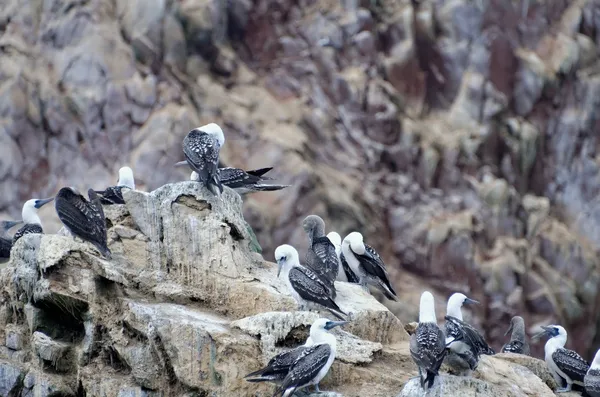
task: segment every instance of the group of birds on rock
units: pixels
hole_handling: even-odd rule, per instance
[[[390,300],[397,300],[397,294],[390,282],[385,264],[377,251],[364,242],[362,234],[355,231],[350,233],[342,240],[340,235],[333,231],[325,235],[325,223],[318,215],[309,215],[301,222],[309,243],[303,266],[296,248],[286,244],[276,248],[275,257],[278,267],[277,277],[283,277],[285,284],[301,309],[325,309],[342,321],[319,318],[311,325],[309,337],[303,345],[277,355],[270,360],[266,367],[246,375],[248,382],[271,382],[277,385],[274,396],[288,397],[300,390],[313,386],[318,393],[321,380],[326,376],[336,356],[336,338],[329,331],[348,322],[345,316],[352,316],[343,311],[336,302],[337,295],[335,281],[359,284],[365,291],[371,285],[378,289]],[[444,331],[438,326],[435,312],[434,297],[428,290],[421,294],[418,325],[410,340],[410,353],[418,368],[421,387],[428,390],[433,384],[444,360],[453,373],[468,377],[477,367],[480,356],[495,354],[478,330],[463,320],[461,308],[465,304],[479,303],[461,293],[455,293],[448,300]],[[89,189],[87,199],[74,187],[62,187],[54,197],[26,201],[22,209],[22,221],[1,221],[0,226],[0,259],[8,259],[14,243],[26,234],[44,233],[37,210],[54,200],[56,213],[65,227],[72,235],[92,244],[105,258],[112,258],[107,243],[107,233],[103,205],[124,204],[123,189],[135,189],[133,171],[128,167],[121,167],[117,184],[100,191]],[[290,186],[264,183],[272,178],[263,176],[273,168],[265,168],[247,171],[230,167],[219,168],[219,152],[225,141],[223,131],[217,124],[211,123],[190,131],[183,140],[184,161],[177,162],[175,166],[188,165],[192,170],[190,180],[198,182],[220,198],[225,185],[242,195],[259,191],[276,191]],[[550,337],[545,346],[545,360],[551,373],[559,384],[567,383],[556,392],[570,391],[573,386],[583,387],[584,393],[593,397],[600,397],[600,350],[590,366],[577,352],[565,348],[567,333],[560,325],[548,325],[534,339],[546,335]],[[529,355],[523,318],[516,316],[511,321],[507,334],[512,332],[510,340],[501,351]],[[20,224],[24,224],[10,237],[7,231]]]
[[[428,291],[424,291],[420,297],[419,318],[418,325],[410,340],[410,351],[413,361],[417,364],[421,387],[426,390],[432,387],[442,364],[446,363],[450,372],[456,375],[469,376],[477,367],[480,355],[495,355],[494,351],[486,342],[483,336],[472,326],[463,320],[461,308],[463,304],[480,303],[461,293],[453,293],[448,300],[444,331],[438,326],[435,311],[434,296]],[[560,325],[541,326],[543,331],[533,336],[534,341],[544,336],[550,337],[545,345],[545,361],[550,372],[559,386],[556,393],[569,392],[576,386],[585,396],[600,397],[600,349],[596,354],[591,365],[576,352],[565,348],[568,332]],[[511,333],[510,341],[503,346],[501,352],[529,355],[530,349],[526,337],[524,319],[518,315],[511,319],[510,325],[505,334]]]

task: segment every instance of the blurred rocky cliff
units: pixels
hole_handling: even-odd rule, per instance
[[[134,169],[139,189],[149,190],[190,176],[171,165],[182,159],[181,140],[191,128],[214,120],[224,128],[227,141],[221,157],[224,165],[251,168],[274,166],[273,176],[294,186],[279,193],[256,194],[245,201],[245,217],[254,229],[267,259],[278,244],[289,242],[304,250],[307,242],[299,223],[310,212],[324,216],[328,228],[344,234],[357,228],[383,256],[393,276],[402,303],[388,306],[405,322],[415,320],[419,293],[426,286],[437,289],[439,300],[458,289],[483,302],[472,315],[496,349],[504,342],[503,333],[512,314],[523,314],[528,325],[558,321],[570,331],[569,345],[589,359],[600,344],[599,278],[597,253],[600,241],[598,134],[600,130],[600,4],[594,0],[475,0],[318,0],[116,0],[30,1],[2,0],[0,10],[0,210],[6,216],[17,217],[24,199],[54,195],[62,185],[100,188],[115,182],[117,169],[126,163]],[[51,208],[41,211],[47,232],[59,230]]]

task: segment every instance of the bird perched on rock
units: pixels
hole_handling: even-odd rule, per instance
[[[8,235],[8,232],[10,229],[18,224],[22,223],[22,221],[0,221],[0,260],[10,258],[10,252],[12,245],[13,238]]]
[[[323,307],[340,319],[345,319],[340,315],[346,315],[335,302],[329,286],[315,273],[310,269],[300,265],[298,253],[294,247],[286,244],[278,247],[275,251],[275,258],[278,265],[278,278],[283,270],[284,279],[293,297],[302,309],[315,308]]]
[[[463,375],[468,375],[477,367],[480,354],[494,354],[494,351],[490,348],[481,334],[473,327],[469,324],[463,321],[461,308],[463,304],[477,304],[478,302],[461,293],[453,293],[448,301],[445,321],[446,346],[449,351],[446,358],[450,367],[456,372]]]
[[[514,353],[528,355],[530,354],[530,348],[526,338],[524,319],[520,316],[514,316],[511,320],[510,325],[508,329],[504,335],[508,335],[508,333],[512,332],[511,336],[510,341],[503,346],[501,352],[506,353]]]
[[[303,220],[302,225],[304,230],[308,236],[309,244],[305,260],[307,266],[322,278],[324,282],[328,283],[332,290],[332,296],[334,299],[336,295],[334,283],[338,274],[339,264],[334,245],[329,238],[325,236],[324,232],[325,226],[323,219],[316,215],[309,215]]]
[[[327,325],[328,321],[331,327],[339,326],[346,322],[333,322],[323,318],[315,320],[311,326],[309,336],[304,344],[295,348],[276,355],[268,362],[267,366],[257,371],[251,373],[245,376],[246,380],[250,382],[272,382],[280,385],[287,375],[291,366],[309,347],[319,343],[326,343],[327,339],[322,337],[327,333],[323,330],[328,330]]]
[[[335,336],[327,332],[333,328],[348,323],[345,321],[331,321],[325,318],[320,318],[311,326],[310,335],[313,341],[312,345],[304,348],[296,360],[291,364],[287,373],[281,384],[272,397],[279,395],[285,397],[291,396],[298,390],[315,385],[315,392],[320,393],[319,384],[328,372],[336,356],[336,340]]]
[[[358,277],[364,289],[368,290],[367,284],[372,284],[384,293],[387,299],[393,300],[397,301],[397,295],[389,280],[385,265],[377,252],[370,246],[364,243],[362,234],[358,232],[352,232],[343,239],[342,244],[342,252],[351,269]]]
[[[419,323],[414,334],[410,338],[409,346],[412,359],[416,363],[418,367],[421,387],[425,390],[432,387],[446,354],[445,338],[444,333],[438,326],[435,311],[434,297],[428,290],[421,294],[419,312]]]
[[[135,183],[132,169],[129,167],[121,167],[119,170],[119,177],[116,186],[112,186],[107,188],[103,191],[94,191],[100,195],[100,202],[105,205],[118,204],[125,204],[122,193],[122,189],[125,187],[130,189],[135,190]]]
[[[41,207],[55,199],[52,196],[51,198],[41,199],[31,199],[25,202],[22,209],[22,218],[24,225],[13,235],[13,244],[24,235],[27,234],[37,233],[39,234],[43,233],[43,229],[41,225],[41,219],[39,218],[38,211]]]
[[[354,273],[348,264],[342,252],[342,240],[340,235],[336,232],[330,232],[326,237],[331,241],[335,248],[336,254],[338,258],[338,271],[336,280],[341,281],[353,283],[359,283],[359,279]]]
[[[272,167],[255,170],[245,171],[241,169],[232,167],[219,168],[219,170],[221,183],[237,192],[238,194],[243,195],[250,193],[264,191],[275,191],[283,189],[291,185],[285,185],[262,183],[267,180],[272,180],[272,178],[262,176],[272,169]],[[198,174],[193,171],[190,180],[197,180]]]
[[[600,350],[598,350],[595,355],[590,367],[587,372],[584,378],[584,384],[585,390],[588,395],[592,397],[600,397]]]
[[[218,196],[223,192],[223,187],[220,178],[218,165],[220,150],[225,141],[224,135],[222,130],[216,123],[211,123],[191,130],[183,140],[183,150],[186,160],[191,168],[198,174],[198,181],[204,185],[209,191]]]
[[[100,199],[94,190],[90,189],[88,191],[89,202],[77,189],[70,187],[65,187],[60,189],[56,197],[55,208],[59,218],[65,227],[75,236],[94,245],[101,253],[104,257],[111,258],[111,252],[107,246],[107,238],[106,221]]]
[[[567,332],[561,325],[549,325],[547,326],[542,326],[542,331],[534,336],[534,339],[538,339],[545,335],[550,337],[545,345],[545,361],[550,371],[558,385],[562,385],[565,380],[567,385],[556,390],[559,393],[571,391],[573,385],[584,386],[584,378],[590,367],[587,361],[580,356],[577,352],[564,348],[567,340]]]

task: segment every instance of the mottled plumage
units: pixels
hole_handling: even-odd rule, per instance
[[[264,177],[263,174],[264,174],[272,169],[272,167],[255,170],[245,171],[238,168],[227,167],[219,169],[221,183],[236,191],[239,195],[261,191],[275,191],[291,186],[289,185],[283,185],[267,184],[261,183],[266,180],[270,180],[273,178]]]
[[[246,375],[246,380],[250,382],[263,382],[265,381],[277,383],[281,383],[287,375],[290,367],[301,355],[308,347],[303,345],[288,351],[283,352],[273,357],[264,368]]]
[[[25,234],[42,234],[43,230],[41,225],[41,221],[38,215],[38,210],[43,206],[55,198],[48,198],[46,199],[31,199],[25,202],[22,209],[22,219],[24,224],[14,235],[12,241],[12,245]]]
[[[100,200],[101,204],[106,205],[121,204],[125,204],[122,189],[125,187],[131,189],[135,189],[135,183],[132,169],[129,167],[121,167],[119,170],[119,177],[117,181],[117,185],[109,187],[102,191],[94,191],[100,195]]]
[[[91,189],[88,190],[89,201],[74,188],[65,187],[60,189],[56,197],[55,207],[59,218],[65,227],[74,235],[94,245],[101,253],[104,257],[111,258],[111,253],[107,246],[107,239],[106,222],[99,196]]]
[[[331,353],[331,349],[329,345],[325,344],[320,344],[306,348],[294,363],[287,375],[282,382],[280,388],[272,395],[275,396],[279,395],[288,396],[292,394],[299,388],[311,385],[313,380],[323,369],[329,360]]]
[[[23,236],[27,234],[42,234],[43,232],[42,226],[39,224],[32,224],[28,223],[24,225],[14,234],[12,242],[13,245]]]
[[[433,295],[430,292],[426,291],[421,295],[419,311],[419,323],[415,332],[410,338],[409,347],[412,359],[417,364],[419,371],[421,387],[427,389],[432,387],[446,354],[445,337],[443,332],[437,324]]]
[[[494,355],[495,351],[489,346],[482,335],[473,327],[469,324],[461,320],[451,316],[445,316],[447,338],[452,338],[456,340],[463,340],[476,350],[477,348],[477,354]]]
[[[218,165],[220,149],[224,143],[224,136],[220,127],[216,123],[211,123],[204,126],[191,130],[186,136],[183,141],[183,150],[186,160],[191,168],[198,174],[198,181],[216,195],[220,195],[223,191],[223,187],[221,183]]]
[[[378,253],[370,246],[364,243],[362,235],[357,232],[353,232],[344,238],[342,245],[342,251],[347,262],[353,272],[357,275],[360,280],[360,284],[365,288],[368,283],[377,287],[389,300],[397,300],[397,295],[389,280],[385,264]]]
[[[505,334],[506,335],[511,332],[512,332],[510,341],[503,346],[501,351],[504,353],[505,352],[528,355],[530,354],[530,350],[529,345],[526,338],[524,321],[522,317],[518,316],[514,316],[511,320],[511,324]]]
[[[304,230],[307,235],[309,241],[309,245],[305,259],[307,267],[314,271],[326,283],[332,288],[332,298],[336,297],[334,282],[336,280],[339,268],[339,263],[334,244],[331,241],[324,233],[325,228],[325,224],[322,218],[316,215],[309,215],[303,220],[302,225]]]
[[[592,397],[600,397],[600,350],[598,350],[595,355],[590,367],[586,374],[584,378],[584,384],[585,390],[588,395]]]
[[[293,247],[289,245],[281,245],[275,251],[275,258],[278,264],[278,277],[283,269],[284,279],[293,297],[301,307],[314,308],[324,307],[337,317],[342,319],[340,313],[346,315],[335,302],[332,296],[331,288],[315,273],[310,269],[300,265],[297,250]]]

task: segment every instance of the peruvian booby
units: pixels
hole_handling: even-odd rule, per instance
[[[511,336],[510,341],[503,346],[501,352],[506,353],[506,352],[526,355],[530,355],[530,348],[526,337],[524,319],[520,316],[514,316],[511,320],[510,325],[508,329],[505,333],[505,336],[512,332]]]
[[[354,273],[348,264],[342,252],[342,240],[340,235],[336,232],[330,232],[326,237],[331,241],[335,248],[336,253],[339,262],[339,266],[336,280],[341,281],[353,283],[359,283],[359,279]]]
[[[450,367],[456,372],[463,375],[468,375],[477,367],[480,354],[494,354],[494,351],[490,348],[481,334],[473,327],[469,324],[463,321],[461,308],[463,304],[476,304],[478,302],[461,293],[455,293],[448,299],[445,323],[446,346],[448,349],[447,361]]]
[[[13,238],[8,235],[8,232],[10,229],[18,224],[22,223],[22,221],[0,221],[0,259],[6,259],[10,258],[10,251],[12,247]]]
[[[107,188],[103,191],[94,191],[100,195],[100,202],[105,205],[118,204],[125,204],[122,193],[122,189],[125,187],[130,189],[135,190],[135,183],[132,169],[129,167],[121,167],[119,170],[119,177],[116,186],[112,186]]]
[[[421,294],[419,312],[419,322],[414,334],[410,337],[409,347],[412,359],[418,366],[421,388],[427,389],[432,387],[446,354],[445,338],[444,333],[437,324],[435,310],[434,297],[428,290]]]
[[[60,189],[56,197],[55,204],[55,208],[59,218],[65,227],[74,235],[92,244],[99,250],[101,254],[107,258],[111,259],[111,252],[107,246],[107,238],[106,221],[100,199],[96,192],[90,188],[88,192],[89,201],[76,189],[72,187],[65,187]]]
[[[315,392],[320,393],[319,384],[328,372],[336,356],[336,340],[335,336],[327,332],[333,328],[347,323],[347,321],[331,321],[325,318],[320,318],[311,326],[310,335],[313,341],[312,345],[305,348],[299,356],[292,364],[289,368],[289,371],[272,397],[279,395],[283,397],[287,397],[291,396],[298,390],[315,385]]]
[[[377,252],[370,246],[364,243],[362,234],[358,232],[352,232],[346,236],[342,242],[342,252],[346,261],[351,269],[358,277],[363,288],[368,290],[367,283],[372,284],[382,291],[386,298],[392,300],[397,300],[397,295],[388,278],[387,270],[383,261]]]
[[[590,367],[586,374],[584,378],[584,382],[585,390],[588,395],[592,397],[600,397],[600,350],[598,350],[595,355]]]
[[[271,170],[272,167],[255,170],[245,171],[241,169],[232,167],[219,168],[221,182],[222,184],[234,190],[239,194],[242,195],[254,192],[265,191],[275,191],[283,189],[291,185],[283,185],[263,183],[266,180],[272,180],[272,178],[264,177],[263,174]]]
[[[38,215],[38,211],[41,207],[55,199],[52,196],[51,198],[41,199],[31,199],[25,202],[22,209],[22,218],[24,225],[14,234],[12,242],[13,244],[24,235],[36,233],[40,234],[43,233],[43,229],[41,225],[41,220]]]
[[[186,160],[191,168],[198,174],[198,181],[204,185],[209,191],[218,196],[223,192],[223,188],[220,178],[218,164],[220,150],[225,141],[224,135],[222,130],[216,123],[211,123],[206,125],[193,129],[187,134],[183,141],[183,150]]]
[[[561,385],[566,381],[566,387],[561,387],[555,391],[559,393],[571,391],[573,384],[584,386],[584,378],[590,367],[587,361],[574,351],[564,348],[567,340],[567,332],[561,325],[550,325],[548,326],[542,326],[542,331],[533,337],[537,339],[545,335],[550,337],[545,345],[545,361],[549,370],[558,384]]]
[[[293,247],[286,244],[278,247],[275,251],[275,256],[278,266],[278,278],[283,270],[284,279],[293,297],[302,309],[316,308],[317,309],[321,306],[325,308],[340,319],[345,319],[340,315],[347,315],[338,306],[333,299],[331,288],[318,275],[308,268],[300,265],[298,251]]]
[[[307,235],[309,242],[308,248],[305,260],[307,266],[322,278],[326,282],[329,284],[332,290],[332,298],[336,296],[334,284],[338,274],[339,263],[334,244],[324,235],[325,224],[322,218],[316,215],[309,215],[302,221],[302,226]]]
[[[280,384],[287,375],[291,366],[305,351],[309,347],[315,344],[327,342],[322,337],[325,333],[321,331],[329,320],[321,318],[316,320],[311,326],[308,338],[304,344],[295,348],[276,355],[268,362],[267,366],[257,371],[251,373],[245,376],[246,380],[250,382],[271,382]],[[341,325],[344,322],[331,322],[337,325]]]

